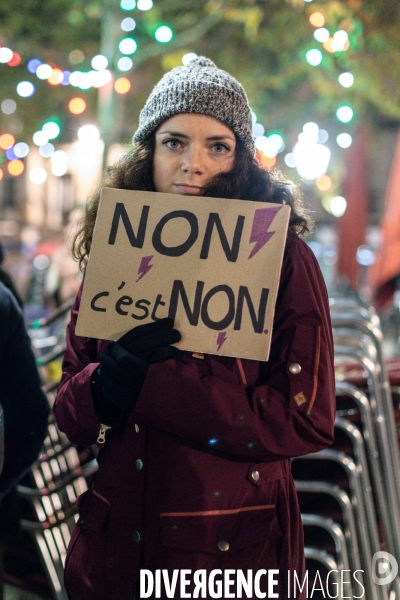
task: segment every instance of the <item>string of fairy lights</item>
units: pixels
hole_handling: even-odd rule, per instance
[[[34,97],[37,87],[42,82],[52,86],[71,86],[84,92],[93,88],[101,88],[112,81],[116,94],[127,94],[131,88],[130,78],[121,75],[130,71],[134,66],[132,57],[138,49],[138,44],[132,34],[137,25],[136,20],[127,13],[135,10],[144,12],[153,9],[153,0],[120,0],[121,20],[120,24],[121,36],[118,45],[117,65],[109,65],[107,57],[103,55],[97,55],[91,58],[91,70],[64,68],[51,62],[46,62],[36,57],[29,57],[26,62],[26,71],[37,78],[37,82],[23,79],[16,86],[16,98],[4,98],[0,104],[1,111],[6,115],[11,115],[17,111],[19,99],[28,99]],[[33,134],[32,141],[37,147],[42,158],[49,158],[51,162],[50,171],[57,176],[63,176],[67,171],[68,154],[61,150],[56,150],[54,143],[61,133],[60,119],[47,119],[41,128]],[[30,152],[31,142],[17,140],[11,132],[0,132],[0,163],[6,161],[5,167],[11,176],[19,176],[25,171],[24,160]],[[23,64],[23,59],[18,52],[0,44],[0,63],[12,68]],[[83,114],[88,106],[85,98],[80,95],[69,99],[66,109],[74,115]],[[96,142],[100,136],[98,129],[92,125],[84,125],[78,131],[78,140],[89,142]],[[160,24],[153,32],[155,40],[162,44],[169,42],[173,37],[173,31],[168,25]],[[31,170],[29,176],[32,183],[43,184],[47,177],[47,170],[38,167]],[[69,62],[73,65],[78,65],[86,59],[81,50],[73,50],[69,55]],[[0,167],[0,181],[4,175],[4,168]]]
[[[295,168],[302,179],[309,184],[314,184],[321,195],[321,201],[325,210],[336,217],[342,216],[347,208],[347,200],[342,196],[328,193],[334,186],[331,176],[327,174],[331,156],[331,150],[325,145],[329,139],[329,133],[315,122],[311,121],[304,124],[291,151],[284,154],[284,162],[290,168]],[[320,10],[310,13],[308,20],[313,29],[313,39],[319,45],[306,50],[305,59],[311,67],[320,67],[328,54],[339,55],[346,52],[351,46],[352,41],[348,32],[344,29],[338,29],[332,32],[328,29],[325,15]],[[285,142],[282,133],[274,131],[266,135],[263,126],[255,120],[257,116],[253,115],[255,143],[264,166],[271,169],[277,163],[277,156],[285,150]],[[345,127],[351,124],[354,117],[354,111],[350,104],[345,102],[340,102],[335,113],[336,119]],[[339,148],[346,149],[350,147],[353,140],[349,131],[344,130],[336,135],[335,141]],[[346,70],[338,74],[338,84],[345,89],[351,88],[354,83],[354,75]],[[305,3],[313,0],[304,0]]]
[[[153,8],[153,0],[120,0],[121,22],[121,38],[118,43],[118,54],[115,65],[110,65],[106,56],[98,54],[90,60],[91,69],[65,68],[33,56],[26,60],[26,70],[38,81],[22,80],[16,85],[16,98],[4,98],[0,104],[3,114],[10,115],[17,111],[19,100],[34,97],[37,85],[46,84],[50,86],[69,86],[84,91],[94,88],[100,88],[112,82],[116,93],[125,94],[131,90],[131,80],[126,76],[134,67],[133,55],[140,49],[133,33],[137,27],[138,11],[146,12]],[[283,155],[286,148],[284,137],[281,131],[266,132],[264,126],[257,121],[257,116],[253,112],[253,133],[260,160],[266,168],[274,167],[280,153],[287,167],[297,169],[299,176],[308,183],[313,183],[322,195],[322,204],[327,211],[336,216],[341,216],[346,209],[346,200],[341,196],[328,195],[333,185],[332,178],[327,174],[330,160],[331,152],[327,145],[329,133],[312,121],[305,123],[292,150]],[[68,170],[68,157],[65,151],[55,148],[56,140],[61,135],[60,119],[47,119],[41,128],[32,135],[32,142],[17,140],[11,132],[0,133],[0,160],[7,161],[4,168],[0,167],[0,180],[4,174],[3,168],[12,176],[20,176],[25,170],[24,160],[28,155],[33,142],[42,157],[50,160],[50,171],[57,176],[63,176]],[[346,52],[352,43],[349,33],[344,28],[331,32],[328,27],[325,16],[319,9],[309,14],[308,21],[313,30],[314,47],[307,49],[304,58],[310,66],[316,68],[322,65],[327,54],[337,55]],[[0,45],[0,62],[12,68],[21,66],[24,61],[18,51]],[[172,28],[165,24],[160,24],[153,30],[155,41],[164,44],[172,40],[174,35]],[[342,103],[336,109],[336,119],[345,126],[351,122],[355,114],[350,104]],[[99,130],[93,125],[84,125],[78,131],[78,139],[87,142],[96,142],[100,136]],[[88,104],[81,94],[68,100],[67,109],[74,115],[84,114]],[[36,166],[29,174],[31,181],[37,184],[44,183],[47,177],[47,170]],[[351,134],[346,129],[336,136],[336,144],[343,149],[349,148],[352,142]],[[338,77],[338,84],[345,89],[354,85],[354,75],[349,72],[341,72]],[[78,65],[86,59],[81,50],[73,50],[68,56],[70,64]],[[181,57],[184,65],[197,54],[189,53]],[[314,0],[303,0],[308,3]]]

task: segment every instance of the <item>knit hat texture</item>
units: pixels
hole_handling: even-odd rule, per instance
[[[210,60],[205,57],[196,57],[186,65],[177,67],[166,73],[155,86],[140,114],[139,121],[139,127],[133,137],[134,142],[142,141],[164,121],[174,115],[184,113],[197,113],[213,117],[230,127],[253,155],[255,150],[252,132],[252,119],[247,97],[242,85],[228,73],[220,69]]]

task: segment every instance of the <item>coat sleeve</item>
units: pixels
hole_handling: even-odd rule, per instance
[[[0,399],[4,412],[4,467],[0,477],[0,494],[4,493],[16,484],[37,458],[41,449],[47,433],[48,416],[50,412],[50,408],[47,398],[43,392],[30,339],[27,332],[22,312],[11,292],[0,283]]]
[[[100,429],[100,421],[96,415],[92,392],[91,380],[94,371],[99,364],[97,360],[97,340],[76,336],[75,330],[82,290],[82,284],[71,311],[71,318],[67,328],[66,337],[66,351],[64,356],[62,376],[53,408],[57,423],[61,431],[65,432],[69,440],[76,445],[88,446],[95,443]]]
[[[235,359],[208,356],[208,361],[189,359],[187,354],[182,361],[171,360],[151,366],[134,412],[135,420],[208,448],[243,460],[260,461],[272,461],[302,455],[322,449],[332,443],[335,405],[332,337],[327,294],[322,275],[313,253],[300,238],[288,238],[282,269],[275,314],[270,356],[268,362],[243,361],[243,368],[237,369]]]

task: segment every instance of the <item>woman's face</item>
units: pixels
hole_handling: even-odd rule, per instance
[[[216,175],[231,170],[235,156],[236,140],[233,131],[215,118],[204,115],[189,113],[175,115],[168,119],[159,126],[155,134],[155,147],[153,165],[153,178],[156,191],[187,195],[202,195],[205,185]]]

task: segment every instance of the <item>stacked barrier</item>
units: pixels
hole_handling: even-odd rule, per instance
[[[310,575],[308,585],[310,590],[314,573],[318,571],[322,576],[329,573],[329,590],[333,598],[353,598],[361,595],[362,583],[366,600],[400,600],[400,577],[386,585],[379,585],[374,581],[373,558],[376,552],[386,549],[400,562],[400,461],[390,388],[384,366],[382,351],[382,336],[379,319],[374,310],[348,301],[335,299],[330,306],[335,345],[337,412],[334,443],[329,449],[292,460],[292,466],[304,525],[306,565]],[[93,452],[73,447],[50,418],[44,452],[30,473],[31,485],[18,486],[19,495],[30,504],[31,518],[22,520],[22,526],[33,538],[40,555],[54,600],[67,600],[62,575],[66,551],[72,529],[77,519],[76,498],[87,489],[97,465]],[[65,347],[64,333],[72,302],[65,304],[49,318],[32,323],[30,331],[37,354],[37,361],[51,404],[61,371],[60,366]],[[358,379],[355,384],[347,381],[349,361],[357,367]],[[313,599],[329,596],[313,593]],[[341,581],[341,571],[348,574]],[[357,571],[357,580],[350,576]]]
[[[338,565],[348,564],[352,572],[362,569],[362,578],[357,575],[365,589],[365,598],[373,600],[400,600],[400,581],[398,577],[386,585],[380,585],[373,579],[381,579],[387,574],[377,573],[373,555],[382,550],[389,552],[400,563],[400,486],[400,462],[392,399],[382,354],[382,335],[379,319],[374,310],[347,300],[336,299],[330,303],[335,349],[337,411],[334,442],[330,449],[293,460],[293,469],[304,525],[306,546],[311,542],[315,546],[315,526],[314,537],[308,531],[317,518],[323,520],[325,528],[330,530],[333,539],[335,530],[338,537],[331,555]],[[338,597],[359,597],[361,588],[353,579]],[[348,383],[349,361],[358,375],[355,385]],[[320,550],[330,543],[320,534]]]

